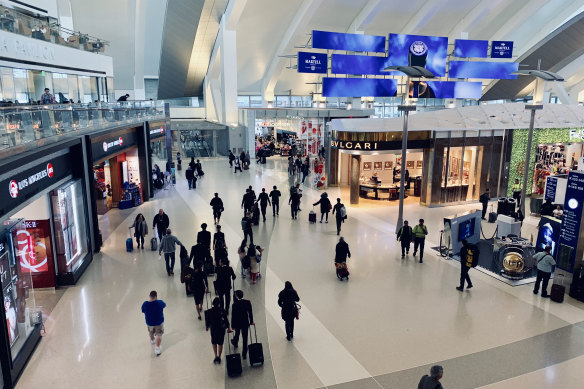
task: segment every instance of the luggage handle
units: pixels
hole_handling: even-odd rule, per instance
[[[205,299],[207,310],[209,310],[209,293],[205,292]]]
[[[561,286],[565,286],[563,284],[563,282],[565,275],[560,273],[556,274],[555,273],[554,282],[557,276],[558,278],[557,280],[560,281],[557,283]],[[561,280],[559,277],[562,277]],[[555,281],[554,284],[556,284]]]
[[[229,338],[230,332],[227,330],[229,329],[224,330],[227,332],[227,336],[229,352],[230,356],[232,354],[231,351],[231,347],[230,336]]]
[[[254,343],[258,343],[257,332],[256,326],[254,322],[253,326],[254,328],[255,340],[256,342]],[[253,339],[251,331],[251,324],[249,327],[250,337],[250,338],[253,342]]]

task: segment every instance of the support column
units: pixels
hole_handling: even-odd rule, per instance
[[[220,34],[222,41],[220,61],[221,69],[221,85],[222,87],[221,94],[223,110],[222,115],[222,123],[229,126],[235,126],[238,122],[237,95],[237,61],[236,38],[236,31],[226,29],[226,21],[222,19],[220,28],[221,30]]]
[[[350,204],[352,205],[359,204],[359,188],[361,156],[355,154],[351,154],[351,169],[350,180],[351,178],[350,185]]]

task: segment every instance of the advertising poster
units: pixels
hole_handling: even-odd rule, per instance
[[[328,63],[327,54],[306,52],[298,52],[298,56],[297,71],[300,73],[327,73]]]
[[[551,199],[551,200],[553,204],[556,200],[557,181],[557,177],[547,176],[546,179],[545,192],[544,196],[544,200]]]
[[[558,250],[557,243],[560,237],[561,223],[557,221],[557,219],[545,216],[542,216],[539,223],[537,240],[536,243],[536,251],[539,252],[544,250],[547,245],[552,246],[551,255],[555,258]]]
[[[49,261],[52,256],[49,220],[25,220],[26,229],[17,231],[17,240],[20,255],[19,260],[22,273],[41,273],[49,271]]]
[[[386,40],[385,36],[379,36],[360,34],[356,34],[342,33],[313,30],[312,33],[312,47],[315,49],[323,49],[367,52],[385,52],[385,44]]]
[[[456,39],[455,42],[454,57],[475,58],[487,58],[488,52],[488,40],[470,40]]]
[[[558,268],[571,272],[573,271],[575,256],[577,249],[582,216],[582,211],[584,199],[582,195],[584,192],[584,173],[580,172],[571,172],[569,173],[564,206],[564,211],[561,226],[560,237],[559,241],[560,245],[560,249],[558,255]]]
[[[17,339],[19,334],[17,324],[16,309],[14,295],[14,288],[13,284],[9,284],[3,291],[4,295],[4,306],[6,317],[6,324],[8,331],[9,343],[11,347]]]
[[[513,41],[492,41],[491,52],[491,58],[512,58],[513,48]]]
[[[390,34],[389,37],[388,59],[385,66],[418,66],[426,68],[436,76],[445,76],[446,72],[446,65],[448,42],[448,37],[396,34]]]

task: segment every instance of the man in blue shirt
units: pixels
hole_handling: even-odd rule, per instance
[[[151,291],[149,297],[150,297],[149,301],[144,301],[142,305],[141,310],[144,314],[151,342],[151,343],[155,345],[155,355],[159,356],[161,352],[161,338],[164,332],[164,326],[163,328],[164,319],[163,310],[166,306],[165,302],[157,299],[157,291]]]
[[[551,276],[552,271],[552,267],[556,265],[556,263],[551,253],[551,246],[547,245],[543,252],[536,253],[533,257],[537,264],[537,272],[536,281],[533,292],[534,294],[538,294],[540,285],[543,281],[541,297],[547,298],[551,296],[547,293],[547,288],[549,280]]]

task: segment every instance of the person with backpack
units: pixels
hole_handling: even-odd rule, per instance
[[[273,190],[270,192],[269,196],[271,199],[272,206],[273,210],[273,216],[279,215],[279,198],[281,197],[281,193],[277,188],[277,186],[273,186]]]
[[[212,208],[213,212],[214,222],[216,225],[219,224],[220,220],[221,214],[224,210],[224,206],[221,198],[219,198],[218,193],[214,193],[214,198],[210,201],[210,205]]]
[[[315,206],[319,204],[320,204],[320,210],[321,214],[320,223],[324,222],[323,221],[323,217],[326,215],[326,223],[328,223],[328,219],[329,213],[332,207],[332,205],[329,199],[328,200],[328,195],[325,191],[325,193],[322,193],[320,198],[317,202],[312,205]]]
[[[232,307],[232,318],[231,323],[232,327],[235,331],[234,337],[231,341],[232,345],[237,349],[240,335],[241,333],[243,345],[242,357],[245,361],[247,354],[249,329],[250,325],[255,325],[254,322],[251,302],[247,299],[243,299],[244,293],[240,290],[236,290],[234,293],[234,301]]]
[[[413,238],[413,231],[407,220],[406,220],[403,225],[400,229],[397,234],[397,240],[401,242],[401,259],[405,258],[405,254],[409,254],[410,245]]]
[[[253,234],[252,225],[253,225],[250,212],[247,212],[245,216],[242,218],[241,222],[242,230],[244,234],[244,242],[248,243],[247,242],[247,239],[249,235],[250,240],[250,244],[253,244]]]
[[[206,329],[208,332],[210,329],[212,346],[215,357],[213,361],[215,363],[221,363],[221,356],[223,349],[224,340],[226,331],[231,332],[227,311],[222,308],[221,305],[220,299],[217,297],[213,299],[212,306],[209,317],[209,325]]]
[[[341,229],[341,225],[344,221],[345,218],[346,220],[346,210],[345,205],[341,203],[341,199],[337,197],[337,202],[333,208],[332,213],[332,214],[336,216],[337,234],[338,235],[340,235]]]
[[[482,220],[486,220],[485,216],[486,216],[488,204],[490,199],[489,188],[486,188],[485,193],[484,193],[480,196],[479,200],[482,204],[482,216],[481,218]]]
[[[427,228],[424,224],[424,219],[419,219],[419,224],[414,227],[412,233],[413,231],[414,243],[414,252],[413,254],[415,257],[419,247],[420,252],[420,256],[419,263],[423,263],[423,254],[424,250],[425,238],[428,233]]]
[[[536,281],[534,287],[533,293],[537,295],[540,287],[540,283],[543,281],[541,297],[545,298],[549,298],[550,296],[547,292],[547,288],[549,280],[551,276],[552,271],[552,267],[556,265],[556,263],[551,253],[551,246],[547,245],[543,252],[536,253],[533,257],[537,264],[537,272]]]
[[[191,274],[190,283],[190,288],[194,298],[196,310],[198,316],[198,320],[201,320],[201,313],[203,309],[203,300],[206,293],[209,293],[207,275],[204,271],[203,266],[204,265],[203,261],[197,261],[194,265],[194,270]]]
[[[225,309],[228,314],[231,300],[230,292],[232,287],[232,280],[236,280],[236,276],[231,266],[229,266],[229,260],[221,259],[216,272],[218,276],[214,282],[216,293],[219,296],[221,307]]]
[[[455,289],[462,291],[464,290],[464,286],[465,280],[467,283],[467,290],[473,287],[472,282],[468,274],[469,270],[474,267],[478,264],[479,255],[479,251],[477,246],[468,242],[465,238],[462,242],[462,248],[460,253],[461,271],[460,282],[460,286]]]
[[[263,222],[267,221],[266,220],[266,210],[268,205],[272,206],[271,205],[268,194],[266,193],[265,188],[262,188],[262,192],[259,195],[256,202],[256,207],[259,203],[263,219]]]
[[[439,365],[436,365],[431,367],[430,371],[430,375],[424,375],[421,379],[418,385],[417,389],[443,389],[443,387],[439,381],[443,376],[443,367]]]
[[[216,231],[213,236],[213,250],[216,250],[215,251],[219,248],[226,248],[226,244],[225,235],[221,230],[221,225],[217,224],[216,227]]]
[[[294,333],[294,321],[297,317],[298,313],[298,307],[296,302],[300,301],[299,297],[297,293],[294,289],[290,281],[286,281],[284,289],[279,293],[278,298],[278,304],[281,308],[281,317],[285,322],[286,338],[289,342],[292,340]]]

